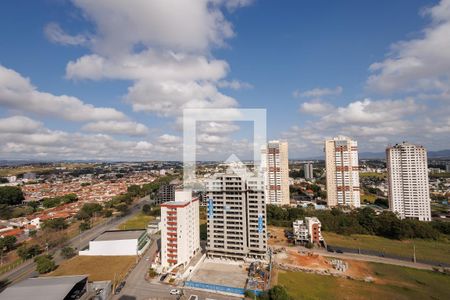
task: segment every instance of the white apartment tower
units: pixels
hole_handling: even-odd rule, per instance
[[[192,190],[175,191],[175,201],[171,201],[161,204],[161,221],[162,225],[161,234],[161,265],[165,268],[170,268],[182,264],[187,265],[191,259],[200,249],[199,222],[199,202],[197,198],[192,199]]]
[[[290,205],[289,180],[288,151],[288,143],[285,141],[269,141],[266,148],[265,146],[262,150],[261,157],[261,166],[264,173],[264,178],[266,182],[265,192],[267,204],[284,205]]]
[[[217,174],[206,182],[206,186],[208,193],[207,234],[207,253],[208,257],[214,257],[234,259],[254,258],[255,259],[265,259],[267,250],[266,209],[264,197],[264,180],[260,177],[248,177],[242,174],[236,174],[228,171],[226,174]]]
[[[431,221],[431,214],[428,175],[427,152],[423,146],[415,145],[405,142],[395,145],[386,149],[387,162],[388,182],[389,187],[388,192],[390,210],[398,214],[402,218],[414,218],[423,221]]]
[[[354,208],[360,207],[360,188],[359,177],[358,154],[357,142],[345,136],[339,136],[325,141],[326,178],[327,194],[327,203],[329,207],[338,206],[348,206]]]
[[[305,179],[310,180],[314,178],[313,171],[313,163],[311,162],[309,162],[304,164],[304,175]]]

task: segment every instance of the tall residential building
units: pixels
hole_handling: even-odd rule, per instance
[[[159,204],[164,203],[169,201],[173,201],[174,197],[175,199],[175,195],[176,185],[174,184],[163,184],[159,187],[156,198],[156,202]]]
[[[305,179],[310,180],[314,178],[313,171],[313,164],[310,162],[304,164],[304,175]]]
[[[199,202],[197,198],[192,199],[192,191],[188,190],[175,192],[175,201],[171,201],[161,204],[161,221],[162,225],[161,232],[161,267],[168,268],[182,264],[187,265],[191,259],[200,249],[199,222]]]
[[[264,178],[266,183],[265,192],[267,204],[284,205],[290,205],[289,180],[288,151],[288,143],[285,141],[269,141],[266,148],[265,146],[261,152],[261,166],[264,173]]]
[[[387,161],[388,183],[389,188],[388,193],[390,210],[399,214],[400,218],[415,218],[424,221],[431,221],[431,213],[428,175],[427,154],[426,150],[423,146],[415,145],[405,142],[386,148]]]
[[[264,179],[260,177],[250,177],[243,174],[237,174],[229,171],[225,174],[217,174],[206,182],[206,187],[208,192],[207,235],[207,256],[214,257],[236,259],[252,258],[259,259],[265,259],[267,250],[266,209],[264,197]]]
[[[326,178],[327,194],[327,203],[329,207],[338,206],[348,206],[354,208],[360,207],[360,188],[359,177],[358,154],[357,142],[347,137],[339,136],[325,141]]]

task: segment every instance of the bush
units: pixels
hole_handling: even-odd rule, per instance
[[[309,249],[312,249],[314,246],[314,244],[310,242],[306,243],[305,247]]]
[[[149,268],[148,274],[150,278],[153,278],[157,276],[158,274],[153,268]]]
[[[90,224],[86,222],[82,222],[81,224],[80,222],[79,229],[82,233],[83,232],[90,229],[91,228]]]
[[[76,255],[75,249],[69,246],[66,246],[61,249],[61,254],[63,258],[68,259]]]
[[[29,259],[38,255],[42,252],[41,248],[37,245],[33,245],[29,247],[25,246],[27,245],[21,245],[17,250],[17,254],[18,254],[20,258],[25,259],[23,260]]]
[[[286,290],[283,286],[277,285],[276,285],[268,291],[268,295],[270,300],[289,300],[290,298]]]
[[[43,274],[48,273],[56,269],[56,265],[54,261],[53,262],[53,257],[50,255],[46,255],[42,256],[39,256],[34,259],[37,265],[36,268],[39,274]]]

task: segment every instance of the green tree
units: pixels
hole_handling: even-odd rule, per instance
[[[128,205],[125,203],[122,202],[118,204],[115,207],[116,209],[124,214],[126,214],[128,211]]]
[[[199,228],[200,235],[200,239],[202,240],[206,240],[207,238],[207,224],[200,224],[200,230]]]
[[[55,207],[61,204],[61,199],[59,198],[45,198],[42,203],[43,207],[46,208],[50,208]]]
[[[9,251],[13,250],[17,241],[17,238],[14,236],[7,236],[5,237],[0,239],[1,240],[3,241],[4,247],[6,247],[6,250]]]
[[[75,249],[69,246],[66,246],[61,249],[61,254],[63,258],[68,259],[76,255]]]
[[[21,245],[17,250],[17,254],[23,259],[29,259],[40,254],[42,252],[41,248],[37,245],[32,245],[28,247],[26,246],[28,245]]]
[[[78,196],[74,193],[69,193],[71,194],[67,194],[61,197],[61,202],[66,204],[68,203],[72,203],[78,201]]]
[[[22,191],[20,187],[12,186],[4,186],[0,187],[0,204],[15,205],[21,204],[24,199],[24,196]]]
[[[33,209],[33,212],[36,212],[38,208],[40,205],[41,204],[37,201],[29,201],[31,202],[27,202],[27,205]]]
[[[286,290],[283,286],[279,285],[276,285],[268,291],[269,299],[272,300],[290,300],[290,298]]]
[[[53,257],[50,255],[42,255],[44,256],[39,256],[34,259],[34,260],[36,263],[36,270],[37,270],[39,274],[43,274],[48,273],[56,269],[56,265],[54,261],[53,262]]]
[[[111,209],[105,209],[107,210],[103,210],[103,216],[107,218],[112,216],[113,212]]]
[[[57,218],[53,219],[50,219],[43,222],[43,229],[57,230],[56,231],[67,229],[68,225],[65,219],[61,218]]]
[[[130,185],[127,189],[127,193],[132,197],[137,197],[142,195],[142,190],[140,186],[136,185]]]
[[[78,216],[79,219],[87,220],[97,213],[100,213],[103,209],[102,205],[97,203],[85,203],[81,209],[80,210]]]
[[[151,206],[149,204],[145,204],[144,206],[143,204],[142,211],[145,215],[150,215],[150,214],[152,210]]]
[[[79,228],[81,232],[83,232],[90,229],[91,228],[90,224],[86,222],[82,222],[81,224],[80,222]]]
[[[11,218],[12,217],[12,213],[13,209],[7,204],[0,204],[0,219],[6,220]]]

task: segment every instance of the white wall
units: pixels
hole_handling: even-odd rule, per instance
[[[137,255],[138,241],[137,239],[131,239],[127,240],[123,240],[103,241],[89,241],[89,250],[81,251],[80,250],[79,255],[83,256],[122,256]]]

